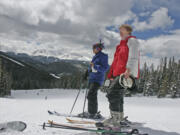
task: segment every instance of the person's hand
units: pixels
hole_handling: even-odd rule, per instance
[[[130,74],[130,70],[128,69],[127,68],[124,74],[124,75],[126,79],[129,78]]]
[[[109,80],[113,81],[115,79],[111,78]]]
[[[94,67],[94,63],[92,62],[90,63],[91,67]]]

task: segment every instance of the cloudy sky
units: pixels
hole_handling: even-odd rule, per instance
[[[88,60],[93,56],[91,48],[92,48],[92,44],[97,42],[101,37],[105,43],[106,48],[105,50],[109,55],[109,63],[111,63],[115,47],[119,42],[120,40],[118,28],[120,25],[125,23],[133,26],[134,30],[133,34],[138,38],[141,45],[141,63],[145,62],[158,64],[160,58],[165,56],[170,57],[175,56],[178,60],[180,57],[180,5],[180,0],[0,0],[0,50],[5,51],[12,51],[18,53],[26,53],[30,55],[38,55],[55,56],[60,58],[77,59],[84,59]]]

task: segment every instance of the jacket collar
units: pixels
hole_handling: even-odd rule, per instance
[[[127,35],[120,40],[126,40],[130,35]]]
[[[97,57],[103,52],[99,51],[98,53],[94,55],[93,60]]]

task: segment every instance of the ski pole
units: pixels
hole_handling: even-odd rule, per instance
[[[70,117],[72,115],[72,112],[74,108],[81,91],[81,88],[82,88],[82,83],[81,83],[78,93],[73,104],[73,105],[70,112]],[[82,82],[82,81],[81,81]]]
[[[77,100],[79,96],[81,90],[79,88],[79,90],[74,102],[70,112],[70,117],[71,115],[73,110]]]
[[[82,78],[80,82],[80,87],[77,95],[74,102],[70,112],[70,116],[71,116],[76,103],[81,91],[83,85],[82,81],[83,83]]]
[[[86,89],[85,97],[84,101],[83,110],[83,116],[84,114],[85,110],[84,112],[85,109],[87,97],[88,90]]]

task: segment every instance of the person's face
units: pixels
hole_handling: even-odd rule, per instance
[[[120,34],[121,38],[125,37],[125,36],[129,35],[129,32],[123,27],[121,27],[120,30]]]
[[[96,54],[99,52],[98,49],[94,48],[93,49],[93,53]]]

